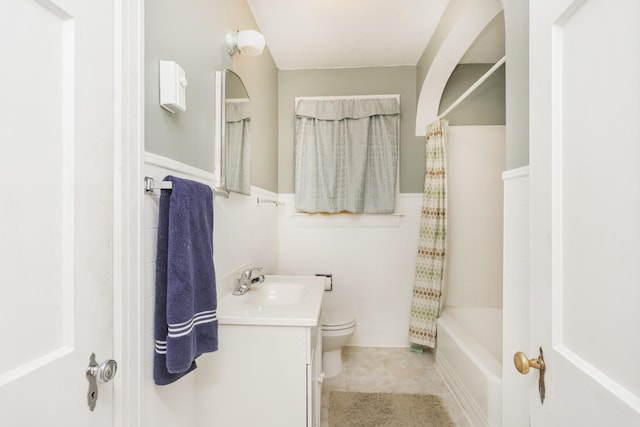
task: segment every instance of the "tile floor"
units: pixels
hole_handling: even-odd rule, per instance
[[[342,355],[345,369],[343,373],[331,378],[326,378],[323,383],[322,394],[321,427],[328,427],[328,404],[329,392],[333,390],[351,391],[412,393],[426,393],[440,396],[446,409],[457,427],[470,427],[470,423],[460,408],[458,403],[446,385],[434,366],[435,359],[434,354],[428,351],[424,353],[415,353],[406,348],[344,347]]]

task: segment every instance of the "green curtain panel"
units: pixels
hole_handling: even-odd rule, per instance
[[[376,214],[393,213],[395,209],[396,185],[398,161],[400,106],[396,98],[359,98],[353,99],[299,100],[296,110],[295,181],[295,206],[298,211],[311,212],[338,213],[342,212]]]
[[[436,324],[442,305],[445,274],[447,224],[446,164],[445,141],[448,121],[440,119],[428,126],[426,141],[425,180],[420,230],[414,280],[409,329],[409,339],[412,344],[434,348],[436,343]]]
[[[251,194],[251,189],[250,179],[251,171],[250,165],[251,153],[250,135],[251,119],[251,115],[250,102],[247,98],[239,99],[227,100],[225,112],[226,129],[225,176],[227,189],[245,194]]]

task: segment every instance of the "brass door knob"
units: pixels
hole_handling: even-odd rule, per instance
[[[514,353],[514,364],[518,372],[522,374],[527,374],[531,367],[540,370],[544,370],[544,360],[540,357],[533,359],[528,358],[525,353],[521,352]]]
[[[541,403],[544,403],[545,395],[545,384],[544,377],[546,369],[542,346],[539,349],[539,356],[535,359],[529,359],[524,352],[518,352],[514,354],[514,364],[518,372],[522,374],[527,374],[532,367],[539,370],[539,391]]]

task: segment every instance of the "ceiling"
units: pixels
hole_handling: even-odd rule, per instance
[[[294,69],[413,65],[418,62],[446,7],[448,0],[248,0],[248,4],[273,56],[278,69]]]
[[[246,0],[264,37],[278,69],[304,69],[417,65],[450,0]],[[485,30],[478,40],[482,46],[473,46],[461,62],[494,62],[504,55],[504,23],[502,18]]]

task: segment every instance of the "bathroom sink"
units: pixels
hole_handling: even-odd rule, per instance
[[[235,295],[229,294],[218,300],[218,319],[220,324],[255,325],[304,326],[314,326],[318,324],[322,299],[324,292],[324,277],[285,275],[265,275],[264,282],[253,285],[250,290],[243,295]]]
[[[298,303],[301,299],[307,289],[306,285],[300,283],[278,282],[272,283],[266,282],[253,286],[246,295],[251,303],[262,306],[283,306]]]

